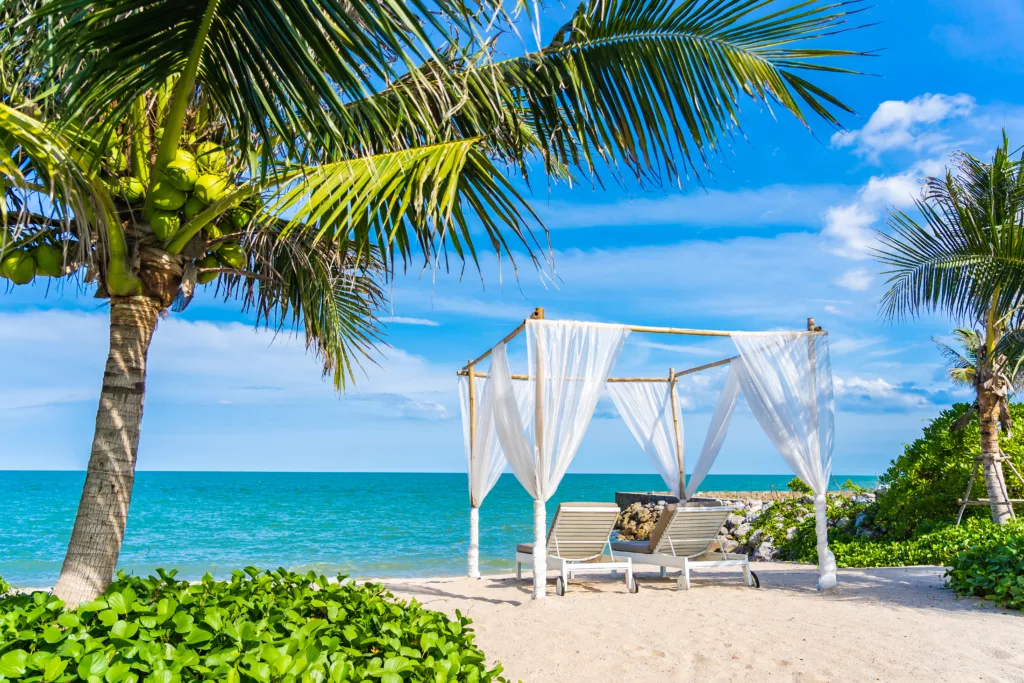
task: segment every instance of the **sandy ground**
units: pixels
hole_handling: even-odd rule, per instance
[[[557,597],[550,582],[546,601],[531,601],[528,582],[508,576],[482,578],[393,579],[386,582],[396,595],[416,598],[428,607],[454,614],[456,608],[473,619],[478,643],[488,656],[502,663],[509,680],[537,683],[772,680],[803,681],[1024,681],[1024,614],[1001,610],[972,599],[960,599],[942,587],[942,569],[927,567],[840,570],[838,589],[822,593],[815,591],[816,570],[803,564],[756,564],[761,589],[746,588],[735,569],[711,569],[693,573],[693,589],[676,592],[674,578],[660,579],[656,573],[640,573],[641,591],[629,595],[623,580],[585,575],[571,583],[565,597]]]

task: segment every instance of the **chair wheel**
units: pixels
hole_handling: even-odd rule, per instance
[[[639,593],[640,586],[638,582],[634,576],[632,583],[629,587],[629,592],[635,594]]]
[[[758,588],[760,588],[760,582],[759,578],[755,572],[751,571],[750,574],[753,581],[753,587]]]
[[[565,592],[565,583],[561,577],[556,578],[555,586],[556,594],[559,596],[564,596]]]

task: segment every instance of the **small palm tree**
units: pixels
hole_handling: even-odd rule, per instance
[[[0,245],[4,276],[19,285],[38,277],[77,277],[110,303],[110,345],[86,481],[56,594],[70,604],[93,598],[107,587],[117,562],[131,495],[145,392],[147,351],[160,316],[183,309],[201,285],[253,312],[265,326],[299,328],[339,389],[380,339],[375,313],[383,301],[381,285],[396,268],[420,259],[426,267],[444,267],[449,257],[477,261],[471,227],[480,225],[488,248],[512,260],[513,242],[539,265],[541,225],[508,176],[540,167],[549,182],[629,176],[651,183],[682,181],[697,173],[738,125],[741,96],[779,105],[804,122],[804,108],[832,125],[845,106],[802,75],[845,71],[825,61],[858,53],[805,44],[840,30],[848,18],[847,3],[689,0],[587,0],[545,48],[510,59],[497,59],[495,37],[516,20],[498,0],[398,0],[293,2],[277,0],[11,0],[0,5],[0,138],[8,213]]]
[[[962,330],[957,334],[966,347],[966,356],[947,348],[947,357],[953,361],[952,378],[971,384],[975,389],[984,473],[993,521],[1004,525],[1011,517],[999,443],[999,427],[1010,428],[1007,399],[1020,380],[1020,360],[1024,336],[1024,156],[1014,159],[1006,134],[989,163],[961,151],[954,155],[954,168],[943,177],[926,179],[922,199],[916,202],[924,224],[900,211],[891,210],[888,224],[892,232],[882,233],[878,259],[887,266],[890,286],[881,303],[885,315],[892,320],[928,311],[941,311],[979,327],[978,331]]]
[[[969,387],[977,391],[979,359],[983,358],[986,351],[983,334],[979,331],[965,328],[958,328],[953,331],[960,350],[934,337],[933,341],[939,348],[947,362],[949,379],[955,384]],[[998,421],[1003,434],[1010,434],[1013,427],[1013,422],[1009,407],[1009,399],[1024,386],[1024,346],[1016,335],[1008,337],[1003,335],[994,352],[1003,371],[1003,378],[1011,393],[999,400],[999,414]],[[978,414],[978,403],[976,399],[971,406],[949,427],[953,430],[958,431],[966,427]]]

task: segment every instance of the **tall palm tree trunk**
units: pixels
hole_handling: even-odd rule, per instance
[[[999,411],[1000,397],[996,394],[979,387],[977,392],[981,438],[983,473],[990,505],[992,521],[1001,525],[1008,523],[1011,518],[1001,460],[1002,455],[999,443]]]
[[[111,582],[122,544],[133,485],[145,391],[147,354],[162,306],[158,300],[142,296],[110,298],[110,345],[96,420],[94,438],[84,486],[66,556],[53,593],[71,607],[90,600],[103,593]]]

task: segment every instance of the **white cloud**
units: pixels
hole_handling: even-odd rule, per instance
[[[728,191],[713,189],[707,191],[695,190],[688,193],[674,193],[655,198],[643,196],[607,203],[581,203],[561,201],[537,203],[535,207],[549,228],[590,228],[606,226],[667,225],[688,225],[704,227],[801,226],[815,226],[823,209],[848,194],[849,188],[837,185],[818,185],[802,186],[775,184],[759,188]]]
[[[437,327],[441,324],[430,319],[411,317],[394,316],[390,317],[384,318],[384,322],[390,324],[401,324],[419,326]]]
[[[876,241],[872,228],[878,218],[877,213],[858,203],[834,207],[826,211],[823,235],[837,243],[832,252],[849,259],[861,260],[869,258]]]
[[[858,268],[847,271],[834,281],[840,287],[853,291],[867,291],[872,283],[874,276],[871,272],[863,268]]]
[[[833,253],[854,260],[864,260],[872,257],[872,251],[877,245],[877,236],[875,231],[889,207],[901,210],[909,209],[915,205],[915,199],[920,198],[923,179],[928,176],[940,174],[944,168],[942,162],[934,159],[926,159],[917,162],[905,171],[887,176],[873,176],[858,192],[853,202],[831,207],[824,213],[825,225],[822,233],[831,243]]]
[[[972,114],[975,108],[975,98],[963,93],[952,95],[926,93],[908,101],[894,100],[886,101],[879,105],[863,128],[859,130],[841,131],[834,134],[831,140],[833,147],[852,147],[857,154],[877,162],[882,153],[895,150],[931,151],[946,146],[949,137],[928,127],[950,119],[964,118]]]
[[[257,331],[242,323],[193,322],[172,316],[159,322],[149,354],[147,388],[148,400],[222,405],[287,403],[310,398],[332,399],[336,396],[330,379],[322,380],[319,363],[306,351],[303,340],[294,334]],[[0,357],[21,359],[5,368],[0,396],[0,409],[22,409],[85,401],[95,401],[107,351],[108,320],[105,314],[53,310],[0,314]],[[356,372],[356,382],[344,396],[371,410],[386,412],[392,408],[409,417],[449,418],[451,411],[438,401],[453,394],[454,378],[450,368],[437,367],[423,358],[396,348],[384,349],[378,365],[364,363],[364,373]]]

